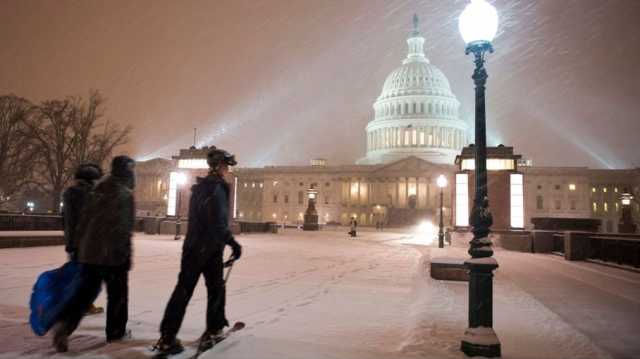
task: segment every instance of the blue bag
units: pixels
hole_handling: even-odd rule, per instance
[[[58,321],[61,315],[68,305],[82,288],[83,284],[86,280],[86,274],[84,270],[83,265],[74,261],[66,262],[62,267],[52,270],[40,274],[34,286],[30,301],[30,306],[31,312],[29,320],[32,329],[37,335],[42,336]],[[100,289],[99,286],[96,292],[94,298],[98,296]]]

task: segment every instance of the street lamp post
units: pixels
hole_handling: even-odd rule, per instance
[[[621,217],[618,226],[618,233],[635,233],[637,229],[637,225],[634,223],[631,210],[631,203],[634,198],[634,196],[625,189],[620,197],[620,201],[622,206]]]
[[[493,256],[492,243],[489,238],[492,216],[489,210],[487,184],[486,153],[485,90],[487,75],[484,65],[486,52],[493,52],[492,41],[498,30],[498,17],[496,9],[484,0],[471,0],[460,16],[459,21],[459,29],[466,45],[465,54],[474,54],[475,69],[472,77],[475,87],[475,198],[470,217],[473,235],[468,253],[472,256],[465,263],[469,271],[469,290],[468,327],[461,342],[461,350],[468,356],[496,357],[502,355],[500,342],[493,329],[493,271],[499,266]]]
[[[181,218],[180,214],[181,198],[181,190],[182,186],[186,183],[186,175],[183,173],[177,173],[176,180],[177,197],[176,206],[176,231],[175,235],[174,240],[180,240],[181,236],[180,237],[181,231]]]
[[[439,214],[440,216],[439,221],[438,244],[438,248],[444,248],[444,242],[443,219],[443,192],[444,186],[445,188],[447,184],[447,180],[444,175],[440,175],[437,179],[437,184],[440,189],[440,209]]]

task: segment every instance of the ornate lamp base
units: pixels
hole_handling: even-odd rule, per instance
[[[493,271],[499,266],[493,257],[486,257],[484,258],[471,258],[464,262],[469,270],[469,328],[467,328],[461,343],[461,349],[466,355],[470,356],[497,357],[501,356],[501,345],[499,340],[492,327],[493,291]]]
[[[478,327],[476,328],[468,328],[465,333],[461,343],[461,350],[468,356],[497,357],[501,357],[501,345],[492,327]]]

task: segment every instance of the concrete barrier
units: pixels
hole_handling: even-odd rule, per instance
[[[508,250],[524,252],[532,252],[532,241],[531,236],[529,231],[515,231],[498,231],[490,233],[490,237],[493,243],[497,246]]]
[[[531,231],[532,247],[532,253],[549,253],[553,252],[554,246],[554,240],[553,236],[556,231],[538,230]]]
[[[570,260],[584,260],[589,257],[590,249],[590,243],[589,236],[592,234],[588,232],[582,232],[566,231],[563,233],[564,237],[564,251],[565,259]]]
[[[430,276],[435,279],[441,280],[462,281],[468,281],[469,277],[468,270],[464,263],[466,259],[462,258],[456,258],[438,257],[432,259],[430,263]]]

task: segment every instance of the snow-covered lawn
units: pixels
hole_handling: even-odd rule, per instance
[[[464,247],[440,249],[418,244],[422,240],[409,232],[361,232],[354,241],[341,229],[337,231],[305,232],[291,229],[279,234],[252,234],[237,237],[244,247],[244,256],[234,267],[228,285],[228,319],[245,321],[248,327],[201,357],[204,358],[464,358],[459,350],[460,338],[467,324],[467,283],[433,281],[428,274],[428,260],[438,256],[465,256]],[[494,284],[494,327],[502,342],[503,358],[608,358],[608,353],[591,341],[588,334],[572,322],[572,316],[555,309],[542,298],[524,282],[537,280],[524,270],[541,266],[555,271],[568,263],[554,257],[498,251],[496,255],[500,264]],[[134,339],[127,342],[107,345],[104,341],[104,315],[87,317],[71,339],[69,353],[54,357],[95,358],[146,358],[152,355],[146,350],[158,337],[158,325],[176,280],[182,242],[174,242],[171,236],[152,236],[138,235],[135,241],[135,262],[130,277],[130,326]],[[27,325],[29,295],[36,276],[43,271],[60,265],[65,259],[63,247],[0,249],[0,357],[12,358],[17,356],[38,358],[53,355],[49,337],[36,337]],[[192,299],[179,337],[189,345],[203,332],[206,294],[202,280]],[[628,293],[632,300],[640,300],[640,293]],[[105,297],[103,292],[96,303],[105,306]],[[640,280],[636,273],[625,280]],[[632,345],[625,355],[639,348]],[[590,273],[578,266],[574,271]]]

